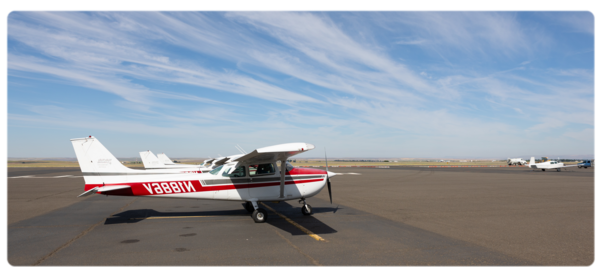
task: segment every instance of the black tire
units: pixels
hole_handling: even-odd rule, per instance
[[[578,166],[578,168],[582,168],[582,166]]]
[[[557,172],[560,172],[562,170],[559,168],[557,168]]]
[[[265,223],[268,217],[267,211],[261,208],[256,209],[258,210],[254,210],[253,214],[252,212],[252,217],[256,224],[257,223]]]
[[[302,214],[307,215],[311,215],[313,214],[312,207],[308,204],[306,204],[301,208]]]
[[[542,171],[545,171],[545,169],[542,169]]]
[[[253,213],[255,211],[254,207],[251,202],[246,202],[244,205],[244,207],[249,213]]]
[[[587,167],[583,167],[586,169],[587,169]]]

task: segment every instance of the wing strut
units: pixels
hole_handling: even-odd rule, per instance
[[[286,166],[287,158],[283,158],[285,159],[281,159],[280,171],[281,177],[280,190],[280,194],[279,198],[282,198],[282,200],[285,196],[285,180]]]

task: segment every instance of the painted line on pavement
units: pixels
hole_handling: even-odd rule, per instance
[[[292,220],[276,211],[274,209],[262,202],[260,202],[261,204],[279,216],[287,221],[291,224],[298,228],[302,231],[307,234],[314,239],[318,241],[328,242],[328,241],[317,235],[313,233],[309,230],[298,224]]]

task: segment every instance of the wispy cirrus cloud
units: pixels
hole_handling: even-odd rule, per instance
[[[551,25],[535,13],[434,13],[412,12],[390,13],[294,13],[288,12],[176,13],[122,13],[108,12],[94,13],[14,12],[9,17],[9,96],[11,104],[31,104],[31,109],[21,105],[9,107],[9,123],[23,125],[42,118],[48,127],[82,129],[86,123],[104,131],[129,131],[115,126],[121,118],[125,125],[138,128],[129,132],[160,136],[160,130],[171,135],[207,138],[208,143],[219,147],[229,138],[243,138],[260,145],[250,137],[296,141],[300,138],[343,143],[335,146],[357,153],[354,144],[364,148],[370,140],[382,147],[391,146],[400,139],[425,154],[430,153],[425,143],[434,144],[436,138],[455,145],[467,153],[469,147],[484,151],[492,142],[495,154],[512,149],[498,140],[508,137],[534,139],[553,131],[565,142],[580,131],[593,128],[593,68],[581,63],[559,63],[541,53],[576,53],[584,57],[592,54],[580,51],[591,47],[584,44],[555,44],[557,35],[565,29],[587,30],[573,36],[589,36],[589,22],[566,22],[573,13]],[[58,102],[65,109],[79,106],[109,120],[87,117],[69,123],[69,115],[54,107],[44,107],[43,98],[25,99],[37,88],[52,89],[58,86],[92,89],[106,94],[102,112],[96,111],[90,97],[75,98],[80,105],[67,104],[76,94],[57,94],[46,99]],[[532,141],[521,141],[524,150],[536,144]],[[460,141],[466,137],[477,143],[466,146]],[[25,91],[24,81],[34,81]]]

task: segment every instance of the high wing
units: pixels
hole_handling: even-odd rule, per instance
[[[290,143],[286,144],[283,144],[261,148],[255,150],[236,159],[231,161],[242,162],[248,164],[252,164],[266,162],[274,162],[278,160],[285,162],[288,158],[307,151],[314,149],[314,145],[305,143]]]

